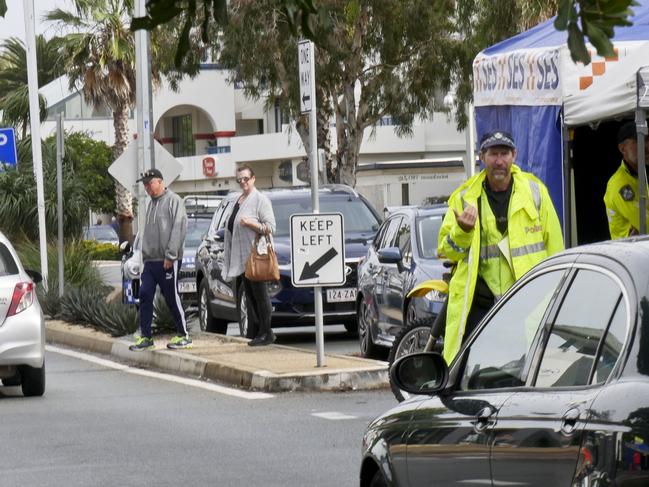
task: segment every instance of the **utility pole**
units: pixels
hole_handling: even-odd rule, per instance
[[[23,0],[24,17],[26,40],[26,53],[30,114],[30,128],[34,174],[37,188],[37,204],[39,231],[42,283],[46,291],[48,287],[48,268],[45,211],[41,140],[40,133],[40,119],[38,93],[38,87],[35,32],[34,9],[33,0]]]
[[[138,148],[137,152],[138,174],[155,167],[155,160],[153,140],[153,120],[151,86],[150,45],[150,33],[145,29],[141,29],[135,32],[136,78],[136,100],[137,134]],[[141,184],[136,183],[133,189],[137,197],[138,205],[138,232],[143,228],[145,214],[144,210],[146,194]],[[136,0],[135,11],[135,17],[142,17],[146,16],[145,0]]]

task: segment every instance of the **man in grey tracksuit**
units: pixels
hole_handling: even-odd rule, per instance
[[[158,285],[175,320],[177,334],[166,346],[172,349],[191,348],[192,341],[189,336],[180,298],[177,289],[177,278],[182,256],[187,224],[187,216],[182,199],[164,186],[162,173],[155,168],[145,172],[138,181],[142,182],[151,200],[147,206],[145,224],[142,230],[142,251],[143,267],[139,292],[141,337],[129,348],[133,351],[154,349],[151,326],[153,314],[153,303],[156,287]]]

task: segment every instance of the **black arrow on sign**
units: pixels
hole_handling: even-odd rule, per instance
[[[310,100],[310,95],[306,95],[306,94],[302,96],[302,103],[304,104],[305,102]]]
[[[330,248],[320,257],[312,264],[306,263],[300,276],[300,280],[310,279],[319,277],[317,272],[325,265],[335,257],[338,253],[336,249]]]

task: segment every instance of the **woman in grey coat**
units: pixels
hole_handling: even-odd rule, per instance
[[[266,282],[249,281],[244,275],[246,264],[255,238],[259,235],[270,235],[276,230],[276,224],[271,202],[268,198],[255,188],[255,178],[253,170],[248,166],[244,165],[237,169],[237,181],[243,191],[238,197],[227,219],[224,246],[224,258],[223,275],[226,280],[234,279],[233,288],[236,293],[240,292],[241,284],[245,293],[247,307],[248,329],[248,336],[253,338],[247,345],[254,346],[259,346],[271,344],[276,340],[271,328],[271,316],[272,308]]]

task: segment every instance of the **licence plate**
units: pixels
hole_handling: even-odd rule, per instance
[[[339,288],[335,289],[326,289],[327,294],[326,297],[327,302],[350,302],[355,301],[356,297],[357,289],[355,288]]]
[[[184,282],[182,281],[178,283],[178,292],[181,293],[189,293],[196,292],[196,282],[192,281],[188,281]]]

